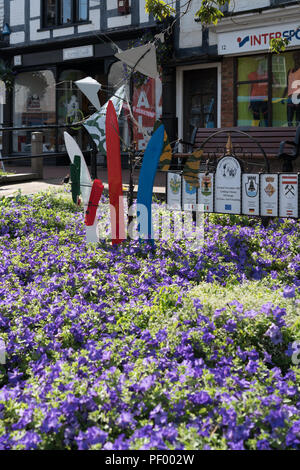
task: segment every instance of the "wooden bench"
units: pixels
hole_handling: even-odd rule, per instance
[[[193,135],[193,140],[190,144],[184,143],[185,147],[183,153],[174,153],[174,164],[178,166],[178,160],[179,158],[181,168],[184,165],[188,157],[188,153],[203,146],[204,156],[202,167],[205,165],[205,161],[209,160],[209,166],[214,167],[218,158],[224,154],[229,134],[231,135],[234,154],[244,162],[244,171],[258,171],[262,170],[281,171],[282,167],[282,162],[278,157],[279,148],[282,141],[290,141],[294,140],[296,132],[296,128],[292,127],[271,128],[260,127],[241,128],[196,128]],[[293,166],[295,171],[296,165]]]

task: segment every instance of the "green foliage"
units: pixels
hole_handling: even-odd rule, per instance
[[[289,39],[285,38],[274,38],[270,40],[270,52],[274,53],[279,54],[285,51],[287,46],[289,43]]]
[[[148,13],[152,13],[155,18],[159,21],[163,21],[164,20],[171,16],[176,14],[176,10],[171,6],[162,0],[146,0],[145,5],[145,11]]]
[[[215,1],[203,0],[200,9],[196,12],[195,16],[199,19],[202,24],[207,25],[212,24],[216,25],[223,16],[224,16],[220,9],[220,7],[225,5],[226,3],[230,3],[226,0],[219,0]]]

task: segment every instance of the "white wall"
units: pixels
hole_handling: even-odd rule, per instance
[[[199,8],[202,0],[192,0],[191,7],[186,15],[183,16],[180,21],[180,32],[179,47],[182,48],[198,47],[202,45],[202,28],[200,23],[195,21],[195,13]],[[256,9],[270,6],[270,0],[231,0],[229,7],[229,11],[239,12]],[[213,45],[217,44],[217,34],[210,28],[209,35],[209,44]],[[186,0],[181,0],[181,12],[185,9]]]
[[[25,21],[25,1],[23,0],[11,0],[10,3],[10,26],[15,26],[24,25]]]
[[[32,18],[40,16],[40,8],[41,4],[40,0],[30,0],[30,17]]]
[[[266,7],[270,6],[270,0],[231,0],[229,7],[229,11],[233,11],[235,12],[249,10]]]
[[[0,0],[0,27],[2,28],[4,21],[4,0]]]
[[[149,14],[145,12],[145,0],[140,0],[139,4],[140,10],[140,23],[144,23],[149,21]]]
[[[202,46],[202,27],[200,23],[195,22],[195,13],[199,8],[200,4],[200,0],[193,0],[192,4],[188,12],[181,18],[180,23],[179,48],[199,47]],[[186,0],[181,0],[181,9],[185,9]]]

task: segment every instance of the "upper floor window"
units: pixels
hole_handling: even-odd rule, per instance
[[[43,26],[47,27],[66,25],[86,21],[88,20],[88,0],[44,0],[43,5]]]

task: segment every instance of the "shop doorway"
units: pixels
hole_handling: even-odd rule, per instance
[[[184,140],[190,141],[194,129],[198,127],[207,128],[214,128],[218,127],[217,119],[218,99],[218,73],[217,68],[189,70],[183,71],[183,136]]]

